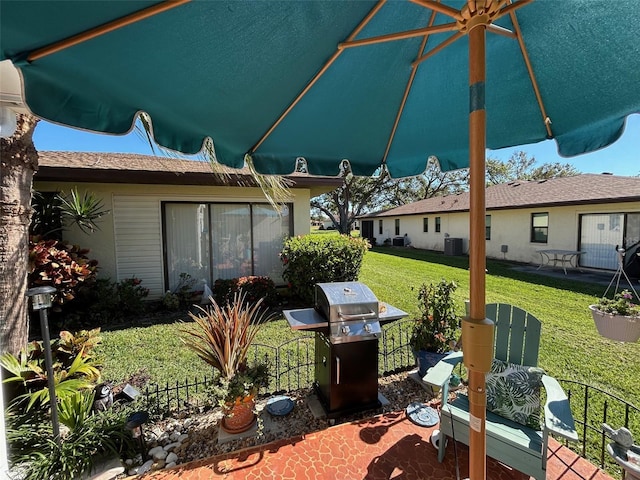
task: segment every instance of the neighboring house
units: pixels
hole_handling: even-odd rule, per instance
[[[218,278],[233,278],[248,275],[268,275],[277,283],[282,283],[282,268],[279,257],[283,241],[288,236],[309,233],[310,198],[336,188],[342,181],[338,178],[309,176],[305,174],[293,174],[287,177],[292,183],[289,199],[281,212],[277,212],[268,202],[247,171],[226,169],[228,185],[223,184],[223,176],[212,173],[210,165],[206,162],[131,154],[61,152],[39,152],[39,168],[34,178],[34,189],[43,192],[68,192],[77,186],[80,193],[87,191],[97,195],[111,213],[99,222],[100,231],[87,235],[74,227],[65,232],[64,239],[91,250],[90,257],[99,260],[100,276],[117,281],[133,277],[141,278],[145,287],[150,289],[150,299],[159,298],[164,292],[177,287],[182,272],[210,285]]]
[[[627,248],[627,262],[631,268],[638,269],[638,258],[636,254],[640,240],[640,178],[615,176],[607,174],[584,174],[575,176],[536,181],[516,181],[488,187],[486,191],[486,249],[487,257],[537,264],[541,260],[538,250],[547,249],[577,250],[585,252],[579,259],[580,265],[589,268],[616,270],[617,264],[616,245]],[[388,239],[387,243],[403,245],[401,237],[407,234],[413,247],[439,251],[445,251],[445,242],[450,247],[446,253],[467,254],[469,247],[469,193],[430,198],[383,212],[361,216],[361,236],[374,239],[379,246]]]

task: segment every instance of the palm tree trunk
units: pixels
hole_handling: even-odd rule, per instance
[[[28,114],[20,114],[17,120],[17,129],[12,137],[0,139],[0,328],[0,351],[16,354],[26,346],[28,340],[27,301],[26,297],[28,261],[28,238],[31,215],[31,192],[33,175],[38,166],[38,156],[32,137],[38,118]]]

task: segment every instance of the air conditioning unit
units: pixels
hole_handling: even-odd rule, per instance
[[[454,238],[450,237],[444,239],[444,255],[454,256],[463,255],[463,243],[462,238]]]

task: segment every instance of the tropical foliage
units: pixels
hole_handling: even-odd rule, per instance
[[[35,238],[29,242],[29,287],[49,285],[57,289],[53,296],[54,310],[60,310],[62,305],[76,298],[82,288],[88,288],[95,280],[98,268],[96,260],[90,260],[87,256],[89,250],[83,249],[76,245],[69,245],[57,240],[39,240]]]
[[[104,209],[103,202],[95,194],[86,191],[81,196],[76,187],[70,191],[68,197],[63,194],[59,195],[61,206],[61,213],[64,223],[68,225],[77,225],[85,234],[92,233],[99,229],[97,222],[102,216],[107,215],[110,211]]]
[[[6,433],[10,459],[13,466],[20,469],[22,479],[27,480],[58,479],[79,478],[93,467],[95,459],[110,454],[131,456],[135,450],[134,440],[125,427],[126,421],[130,412],[128,408],[113,408],[104,412],[92,413],[89,406],[94,394],[83,394],[68,397],[60,405],[60,421],[68,428],[58,443],[54,437],[49,421],[41,414],[23,414],[9,409],[6,419],[7,423]]]
[[[93,357],[93,349],[100,343],[99,328],[91,331],[82,331],[75,335],[68,332],[62,332],[60,339],[53,340],[51,344],[53,374],[56,397],[61,400],[74,395],[79,391],[92,388],[100,380],[100,373],[99,366]],[[4,379],[4,383],[13,383],[21,386],[21,391],[14,401],[15,405],[26,403],[26,412],[35,406],[43,410],[47,407],[50,398],[44,348],[42,342],[31,342],[26,350],[22,350],[17,356],[7,352],[0,356],[0,363],[10,374]]]
[[[76,225],[86,234],[92,233],[99,230],[98,222],[104,216],[111,212],[105,209],[102,200],[93,193],[87,192],[80,194],[76,186],[66,195],[62,192],[58,193],[46,192],[34,192],[32,200],[33,215],[30,230],[30,234],[46,239],[61,239],[63,224],[67,226]]]

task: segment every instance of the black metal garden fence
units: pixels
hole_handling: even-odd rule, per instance
[[[315,340],[313,334],[305,333],[296,338],[275,346],[255,343],[249,353],[249,363],[266,362],[269,366],[270,381],[266,393],[281,393],[311,387],[315,376]],[[211,406],[211,397],[207,392],[213,381],[213,377],[204,377],[191,380],[187,379],[171,384],[167,383],[163,386],[157,384],[153,384],[145,388],[141,395],[144,408],[156,416],[164,416]],[[384,326],[379,342],[379,374],[383,375],[407,369],[414,365],[414,360],[409,346],[410,320],[400,320]]]
[[[567,393],[580,438],[579,444],[565,444],[584,458],[614,474],[622,474],[621,470],[606,453],[607,438],[601,423],[607,423],[615,429],[625,426],[633,432],[640,432],[640,409],[621,398],[596,387],[570,380],[560,380]],[[306,333],[276,346],[255,344],[250,353],[250,361],[266,361],[270,366],[270,382],[266,392],[272,394],[288,392],[312,386],[315,374],[315,342],[313,334]],[[214,380],[211,376],[159,386],[155,384],[147,387],[142,393],[140,401],[142,407],[154,415],[161,417],[205,409],[212,406],[211,395],[207,392]],[[384,375],[412,368],[415,364],[409,343],[410,333],[410,320],[405,319],[385,326],[379,341],[379,374]]]
[[[640,432],[640,408],[621,398],[599,388],[580,382],[569,380],[560,380],[566,393],[569,398],[580,441],[578,445],[569,443],[565,445],[586,459],[611,473],[622,474],[622,470],[606,452],[606,446],[610,441],[606,436],[602,424],[606,423],[614,429],[624,427],[633,432]]]

